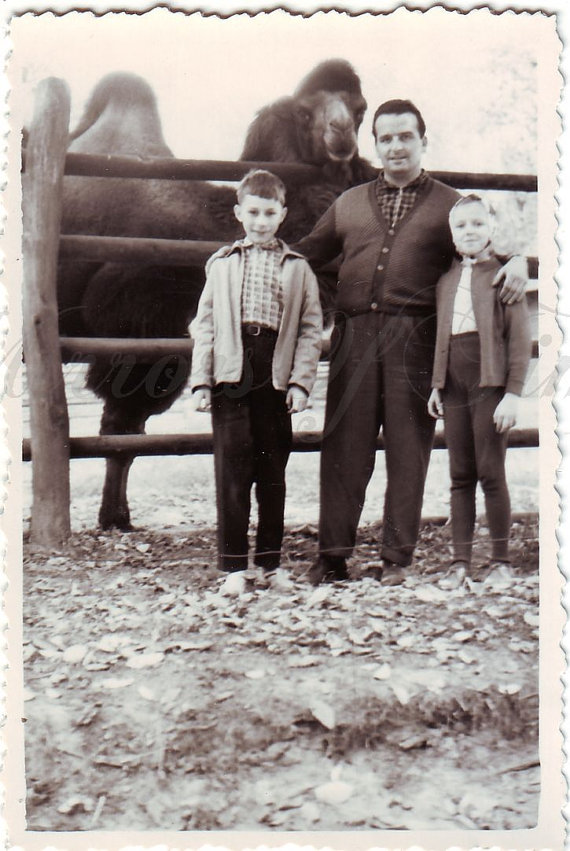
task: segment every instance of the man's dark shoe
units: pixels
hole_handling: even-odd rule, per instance
[[[319,585],[324,582],[329,582],[340,581],[348,579],[348,574],[346,566],[346,561],[343,557],[335,556],[320,556],[315,564],[308,570],[308,578],[310,583],[315,586]]]

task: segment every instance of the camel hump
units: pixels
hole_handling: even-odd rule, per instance
[[[70,150],[95,153],[124,154],[147,156],[173,156],[163,136],[156,98],[153,89],[142,77],[130,72],[112,72],[101,79],[90,96],[78,125],[70,135]]]

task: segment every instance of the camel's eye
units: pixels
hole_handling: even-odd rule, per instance
[[[300,125],[306,127],[310,125],[312,118],[312,114],[310,110],[302,106],[297,106],[297,119]]]

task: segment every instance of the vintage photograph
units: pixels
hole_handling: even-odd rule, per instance
[[[7,306],[10,325],[3,356],[8,472],[5,517],[8,632],[8,835],[22,847],[102,847],[146,843],[145,835],[199,832],[205,842],[272,844],[283,834],[332,847],[563,847],[561,574],[558,562],[557,417],[554,402],[561,335],[557,319],[556,207],[561,47],[556,13],[394,9],[226,14],[159,7],[140,14],[20,11],[9,19]]]

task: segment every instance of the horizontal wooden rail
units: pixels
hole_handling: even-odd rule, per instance
[[[72,337],[60,337],[60,343],[63,357],[68,361],[72,360],[77,363],[84,362],[90,362],[94,356],[103,356],[112,357],[117,366],[122,360],[126,362],[153,363],[158,359],[175,355],[190,356],[192,351],[193,341],[188,338],[120,338]],[[532,357],[537,358],[539,353],[538,342],[533,340]],[[327,336],[323,342],[323,353],[328,355],[328,346],[329,340]]]
[[[267,162],[204,160],[193,160],[173,158],[141,158],[111,155],[106,156],[76,153],[67,153],[64,174],[78,176],[144,178],[175,180],[205,180],[238,181],[252,168],[262,168],[270,170],[287,180],[321,179],[322,171],[319,167],[301,164]],[[495,189],[511,191],[537,192],[537,176],[525,174],[430,171],[432,176],[451,186],[462,189]],[[25,157],[22,165],[25,170]]]
[[[191,356],[193,341],[189,338],[107,338],[85,337],[61,337],[60,342],[63,356],[77,362],[88,361],[94,356],[104,355],[113,357],[118,363],[121,358],[130,359],[134,358],[139,362],[147,362],[152,363],[161,358],[176,355]]]
[[[63,234],[60,238],[59,259],[78,257],[100,262],[158,264],[183,267],[188,266],[203,267],[207,259],[223,244],[222,242],[131,237],[72,235]]]
[[[157,238],[75,235],[64,234],[60,238],[59,258],[64,259],[75,257],[101,262],[167,264],[173,266],[203,266],[206,261],[223,243],[211,241],[185,240],[176,240]],[[529,278],[538,279],[538,257],[528,257]]]
[[[269,169],[287,181],[316,180],[322,179],[322,168],[305,164],[287,163],[212,160],[194,160],[174,158],[141,158],[112,155],[108,156],[74,153],[68,153],[66,158],[65,175],[82,176],[116,177],[175,180],[205,180],[237,182],[252,168]]]
[[[170,434],[168,435],[112,435],[69,438],[70,458],[84,458],[107,457],[119,454],[142,456],[202,454],[213,454],[212,434]],[[320,451],[322,439],[322,432],[303,432],[294,434],[293,443],[293,451],[302,452]],[[509,447],[535,447],[539,446],[537,429],[514,429],[509,434]],[[24,439],[22,457],[25,462],[31,460],[31,447],[29,439]],[[444,434],[437,433],[433,444],[435,449],[446,449]],[[381,450],[385,447],[381,435],[377,442],[377,449]]]
[[[429,170],[430,175],[444,183],[458,189],[469,190],[473,189],[533,192],[538,191],[538,181],[536,176],[527,174],[489,173],[474,173],[434,171]]]

